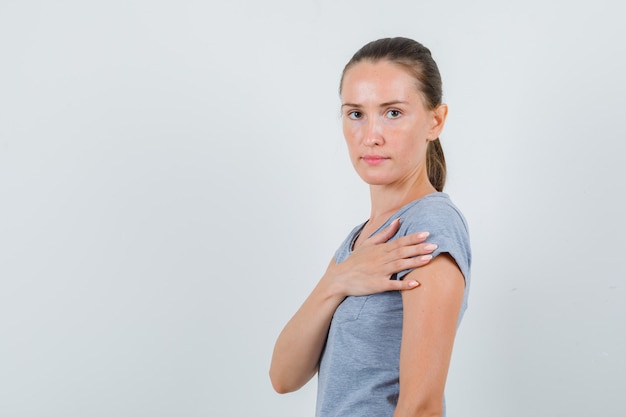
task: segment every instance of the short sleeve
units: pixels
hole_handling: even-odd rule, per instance
[[[444,197],[419,200],[404,212],[399,214],[401,225],[396,237],[405,236],[417,232],[426,231],[430,233],[427,242],[438,244],[437,250],[433,254],[433,258],[443,253],[447,253],[455,260],[463,275],[467,286],[469,285],[471,261],[471,253],[467,223],[460,211],[456,208],[448,198]],[[398,273],[396,279],[402,279],[413,269],[408,269]]]

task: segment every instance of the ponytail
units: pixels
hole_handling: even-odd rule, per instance
[[[442,147],[439,138],[428,143],[427,147],[426,164],[428,176],[430,182],[436,190],[440,192],[443,191],[446,179],[446,174],[447,172],[445,159]]]

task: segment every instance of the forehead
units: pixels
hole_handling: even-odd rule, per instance
[[[344,102],[358,102],[374,100],[382,102],[396,100],[420,99],[421,95],[417,85],[417,81],[410,73],[407,69],[400,65],[387,61],[379,61],[375,62],[367,61],[362,61],[349,68],[345,74],[343,80],[341,95]]]

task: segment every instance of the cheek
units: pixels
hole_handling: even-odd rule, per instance
[[[348,140],[349,134],[349,129],[347,123],[344,121],[342,124],[342,128],[343,134],[346,140]]]
[[[403,133],[398,132],[402,138],[399,152],[403,155],[402,160],[409,164],[413,164],[425,160],[427,147],[427,142],[423,135],[417,133],[413,128],[408,130],[403,130]]]
[[[343,124],[343,133],[346,139],[347,140],[354,139],[358,138],[359,126],[359,124],[351,121],[344,121]]]
[[[343,132],[344,138],[351,153],[355,147],[358,146],[360,138],[360,129],[354,124],[350,124],[344,123],[343,128]]]
[[[343,131],[344,139],[345,142],[350,156],[354,155],[355,149],[355,141],[352,134],[344,127]]]

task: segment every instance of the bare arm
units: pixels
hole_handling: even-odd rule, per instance
[[[441,416],[444,391],[464,290],[464,278],[453,258],[447,254],[442,254],[434,259],[429,265],[415,270],[408,274],[407,278],[419,280],[421,284],[420,291],[402,292],[404,314],[400,360],[400,394],[394,417],[422,417]]]
[[[343,262],[338,264],[332,259],[325,273],[304,303],[283,329],[276,342],[270,368],[270,376],[274,389],[280,393],[295,391],[308,382],[317,371],[321,353],[325,343],[332,317],[338,305],[349,295],[366,295],[393,290],[408,290],[416,287],[420,284],[412,278],[399,281],[389,279],[392,274],[407,269],[420,267],[431,260],[430,254],[435,248],[422,243],[428,235],[418,233],[387,242],[398,231],[398,220],[379,233],[368,239]]]
[[[337,288],[333,288],[331,280],[325,274],[296,313],[286,325],[279,336],[275,345],[270,371],[270,376],[274,389],[281,394],[297,390],[309,381],[317,371],[317,366],[327,335],[331,319],[337,306],[342,302],[343,298]]]

